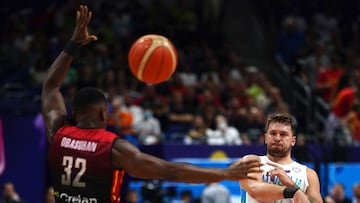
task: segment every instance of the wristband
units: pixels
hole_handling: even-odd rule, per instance
[[[295,194],[299,189],[300,188],[291,187],[287,187],[283,190],[283,194],[284,198],[293,198],[293,197]]]
[[[71,40],[67,42],[64,48],[64,51],[71,56],[76,57],[78,55],[81,45],[80,43],[77,43],[72,40]]]

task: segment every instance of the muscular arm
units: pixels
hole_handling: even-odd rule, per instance
[[[127,141],[121,139],[117,139],[114,144],[112,152],[112,161],[115,167],[123,169],[132,176],[144,179],[162,179],[172,181],[192,183],[204,183],[217,182],[226,179],[237,181],[237,180],[245,178],[248,172],[261,172],[258,170],[253,169],[259,167],[261,163],[253,161],[241,164],[236,164],[238,167],[230,167],[225,169],[211,168],[204,168],[185,163],[175,163],[166,161],[156,157],[141,152],[135,147]]]
[[[241,188],[245,190],[250,196],[259,201],[272,201],[282,199],[284,198],[283,193],[284,188],[285,190],[285,186],[281,186],[264,182],[261,179],[261,174],[259,174],[254,175],[258,178],[257,180],[253,180],[249,179],[240,180],[240,184]]]
[[[315,171],[309,168],[307,168],[308,179],[309,185],[306,190],[306,192],[305,192],[311,202],[323,203],[323,200],[320,191],[320,185],[319,181],[318,176]]]
[[[42,102],[42,113],[45,123],[47,131],[48,138],[51,143],[52,137],[55,133],[61,126],[65,124],[66,118],[66,114],[67,114],[63,96],[60,92],[60,87],[64,80],[71,63],[73,59],[73,57],[64,52],[62,52],[53,63],[48,71],[48,75],[46,79],[43,84],[42,94],[41,98]]]
[[[65,124],[66,120],[66,113],[67,115],[64,99],[60,92],[60,88],[65,78],[71,63],[74,57],[63,51],[56,59],[51,66],[48,72],[47,78],[45,80],[43,84],[41,100],[42,102],[42,113],[45,123],[47,129],[47,133],[50,143],[52,140],[52,138],[55,133],[61,126]],[[80,6],[80,7],[76,14],[76,25],[71,39],[73,43],[78,44],[75,46],[82,46],[87,44],[92,41],[97,40],[97,37],[93,35],[89,35],[87,26],[93,14],[88,10],[87,6]]]

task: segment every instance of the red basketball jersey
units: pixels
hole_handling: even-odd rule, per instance
[[[115,169],[112,164],[111,157],[111,151],[113,143],[118,137],[114,134],[103,129],[81,129],[74,126],[65,126],[60,128],[54,137],[53,142],[50,148],[49,157],[49,161],[55,192],[56,202],[70,202],[111,203],[120,202],[120,192],[124,171]]]

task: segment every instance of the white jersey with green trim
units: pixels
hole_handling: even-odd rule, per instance
[[[308,167],[295,161],[291,162],[293,163],[283,165],[283,164],[276,163],[269,160],[267,156],[259,156],[259,157],[264,165],[260,168],[263,170],[262,176],[262,180],[269,183],[278,185],[282,185],[278,177],[273,177],[275,178],[271,179],[269,172],[274,169],[274,167],[270,165],[266,164],[269,163],[274,163],[282,167],[290,178],[297,186],[299,188],[303,191],[305,192],[309,184],[308,182],[306,168]],[[241,203],[264,203],[264,202],[256,200],[250,196],[247,192],[242,192],[241,195]],[[292,203],[294,202],[292,198],[287,198],[289,199],[284,199],[268,202],[271,203]]]

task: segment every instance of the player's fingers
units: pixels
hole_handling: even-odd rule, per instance
[[[246,172],[251,173],[262,173],[263,171],[263,170],[256,168],[252,168],[254,169],[250,169]]]
[[[254,160],[255,161],[253,161],[246,163],[246,165],[248,168],[255,167],[259,167],[263,166],[263,164],[259,162]]]
[[[84,26],[86,22],[87,13],[86,9],[87,11],[87,7],[82,5],[81,8],[81,16],[79,24],[80,26]]]
[[[85,25],[86,27],[89,23],[92,17],[92,13],[93,12],[89,11],[87,16],[86,19]]]
[[[245,178],[253,180],[257,180],[257,178],[255,177],[250,176],[246,175]]]
[[[96,41],[98,39],[97,36],[93,35],[92,34],[89,38],[90,43],[92,41]]]
[[[245,162],[247,164],[257,163],[260,164],[261,163],[260,160],[254,159],[250,159],[242,162]],[[239,162],[243,161],[241,160],[237,161]]]
[[[80,13],[79,9],[76,13],[76,22],[78,25],[80,18]]]
[[[84,6],[84,16],[87,16],[88,12],[88,8],[85,4]]]

